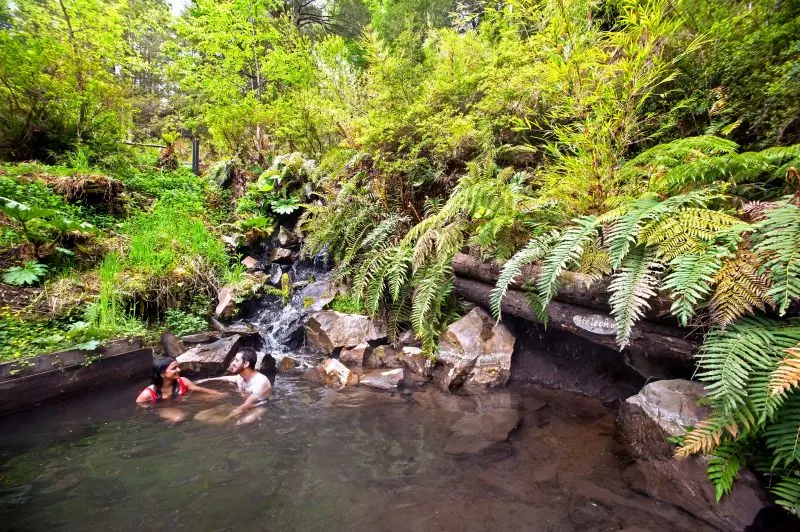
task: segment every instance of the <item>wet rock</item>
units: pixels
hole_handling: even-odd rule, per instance
[[[338,360],[329,358],[317,366],[308,370],[303,374],[303,378],[314,382],[318,382],[328,387],[340,389],[346,386],[350,386],[358,384],[359,380],[358,375],[352,372]]]
[[[230,288],[222,288],[218,294],[218,303],[215,309],[215,315],[219,317],[230,317],[233,313],[233,307],[235,306],[234,297],[234,291]]]
[[[181,341],[185,344],[200,344],[209,343],[217,340],[222,337],[222,333],[218,331],[207,331],[181,337]]]
[[[160,338],[160,342],[164,355],[175,358],[185,351],[185,349],[181,341],[173,334],[167,331],[162,334]]]
[[[386,345],[382,345],[375,347],[367,356],[365,354],[363,366],[371,368],[380,368],[385,367],[394,368],[398,368],[402,367],[399,357],[400,351],[392,346]]]
[[[401,383],[401,387],[406,390],[412,391],[420,388],[426,384],[431,380],[431,376],[425,376],[417,374],[407,367],[403,365],[403,377]]]
[[[271,384],[274,384],[274,378],[278,371],[277,362],[271,354],[267,353],[258,353],[255,369],[269,378]]]
[[[278,241],[280,245],[285,248],[290,246],[298,242],[299,238],[291,231],[287,229],[283,226],[280,226],[278,234]]]
[[[332,353],[337,348],[351,347],[377,340],[386,339],[386,331],[383,325],[363,315],[348,314],[332,311],[322,311],[314,314],[305,326],[307,340],[311,346],[328,354]]]
[[[440,337],[435,378],[438,386],[444,390],[453,390],[464,384],[469,391],[481,391],[505,385],[510,377],[511,359],[516,339],[502,323],[497,323],[482,309],[476,307],[465,316],[448,327]]]
[[[396,369],[384,370],[375,370],[365,374],[359,378],[359,384],[384,390],[392,391],[397,389],[399,383],[403,377],[403,368],[394,368]]]
[[[258,261],[254,258],[250,256],[246,256],[241,262],[241,264],[251,270],[256,269],[258,265]]]
[[[278,373],[284,373],[290,371],[297,367],[297,363],[292,357],[288,356],[284,356],[278,364]]]
[[[420,348],[414,347],[403,347],[402,351],[397,355],[403,367],[407,368],[412,373],[429,380],[433,373],[434,363],[429,357],[424,354]]]
[[[210,321],[213,328],[224,336],[237,335],[248,338],[260,336],[259,330],[252,325],[245,322],[226,325],[211,317]]]
[[[667,437],[682,434],[685,427],[692,426],[707,417],[708,410],[697,405],[697,400],[703,396],[703,385],[682,379],[650,383],[638,394],[629,398],[621,405],[617,424],[618,434],[636,460],[625,472],[625,481],[635,489],[680,508],[722,530],[742,530],[752,523],[759,511],[768,504],[766,494],[754,476],[747,470],[741,471],[731,493],[716,504],[714,489],[706,476],[707,462],[703,457],[696,456],[680,459],[673,458],[674,446],[667,441]]]
[[[269,273],[267,278],[270,285],[277,287],[281,287],[281,280],[283,272],[281,266],[273,263],[270,267]]]
[[[241,246],[245,245],[246,241],[244,235],[240,233],[236,233],[229,235],[222,235],[221,239],[228,247],[234,250]]]
[[[422,344],[421,341],[417,339],[415,334],[413,330],[409,329],[400,333],[398,337],[397,342],[400,346],[421,347]]]
[[[520,412],[515,409],[505,409],[501,408],[479,413],[464,413],[462,417],[451,426],[450,433],[444,449],[447,454],[473,454],[483,451],[496,443],[506,441],[510,432],[518,426],[521,420]]]
[[[291,250],[284,248],[275,248],[270,251],[269,259],[271,263],[280,263],[287,264],[292,262],[293,260],[292,256],[293,254]]]
[[[182,372],[193,374],[215,374],[224,372],[227,368],[235,354],[241,340],[241,336],[237,335],[233,335],[216,341],[210,344],[204,344],[196,346],[176,357]]]
[[[371,356],[373,348],[367,343],[363,343],[353,347],[342,349],[339,356],[339,360],[346,365],[356,366],[360,367],[364,365],[364,362],[367,357]]]
[[[317,281],[306,286],[302,289],[301,297],[304,302],[305,309],[310,312],[319,312],[334,299],[339,291],[339,288],[333,283],[329,281]]]

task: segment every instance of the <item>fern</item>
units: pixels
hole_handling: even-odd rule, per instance
[[[701,421],[683,437],[683,444],[676,451],[676,456],[683,457],[698,453],[708,453],[721,444],[725,435],[725,424],[717,417]]]
[[[711,292],[715,277],[722,265],[719,253],[709,251],[702,254],[685,255],[674,258],[669,265],[669,272],[662,284],[663,288],[670,291],[670,295],[673,301],[670,309],[673,315],[677,317],[681,325],[685,327],[694,315],[697,307]]]
[[[795,477],[786,478],[781,481],[772,489],[772,493],[776,496],[776,503],[785,508],[794,515],[800,515],[800,477],[794,476]]]
[[[411,323],[418,337],[422,340],[424,352],[433,353],[436,348],[436,342],[443,327],[443,308],[449,298],[453,288],[452,257],[450,257],[422,268],[416,273],[413,281],[414,289],[411,316]]]
[[[733,233],[737,234],[746,229],[746,224],[738,219],[724,213],[703,208],[684,207],[673,216],[668,217],[652,222],[642,229],[640,236],[640,243],[645,243],[650,246],[657,246],[657,255],[661,258],[668,261],[684,254],[702,252],[719,238],[721,234],[735,227]]]
[[[770,395],[776,395],[781,394],[800,384],[800,343],[797,346],[786,349],[786,355],[772,374],[769,383]]]
[[[617,324],[617,334],[616,341],[620,350],[628,345],[634,324],[640,319],[649,308],[648,300],[656,295],[656,287],[658,283],[657,273],[661,268],[661,263],[656,260],[652,252],[641,245],[632,251],[625,260],[620,271],[613,276],[609,285],[611,313]]]
[[[765,428],[763,433],[766,447],[772,451],[773,459],[773,467],[788,467],[794,465],[800,465],[800,396],[792,394],[786,401],[773,422]]]
[[[585,246],[594,240],[599,226],[599,219],[594,216],[585,216],[575,220],[575,225],[562,232],[559,239],[550,251],[543,263],[536,281],[536,290],[542,306],[546,307],[557,292],[560,274],[571,264],[576,263],[582,254]],[[542,315],[540,310],[539,318],[546,323],[546,315]]]
[[[734,442],[727,442],[713,449],[710,455],[707,473],[709,479],[715,487],[715,491],[716,501],[719,502],[724,494],[730,493],[733,483],[740,469],[745,463],[738,444]]]
[[[761,270],[768,273],[772,281],[772,287],[767,294],[777,302],[779,315],[783,316],[786,312],[791,301],[800,298],[800,208],[787,200],[779,206],[767,212],[765,219],[755,224],[753,239],[755,243],[754,249],[764,260]]]
[[[741,317],[752,312],[754,308],[765,311],[765,304],[772,304],[772,300],[769,295],[769,281],[764,275],[759,275],[756,257],[750,252],[742,249],[737,255],[724,261],[723,265],[715,277],[716,288],[710,302],[711,318],[714,323],[724,328],[728,324]]]
[[[549,249],[555,236],[555,233],[550,233],[530,240],[526,246],[519,251],[508,261],[503,266],[495,286],[490,296],[490,305],[493,316],[498,320],[501,318],[501,302],[511,284],[517,276],[521,273],[524,266],[545,256]]]

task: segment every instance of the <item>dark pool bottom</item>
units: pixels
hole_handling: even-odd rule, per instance
[[[406,397],[358,388],[334,392],[292,378],[278,379],[276,398],[259,424],[237,428],[208,425],[189,419],[172,427],[151,413],[138,412],[131,404],[139,388],[121,387],[0,419],[0,528],[11,530],[366,530],[454,531],[477,530],[702,530],[708,528],[681,511],[630,490],[625,481],[625,463],[614,440],[614,417],[598,400],[519,384],[505,392],[478,399],[449,397],[430,390]],[[472,453],[470,441],[453,441],[455,428],[467,416],[491,411],[498,406],[521,409],[522,425],[505,441]],[[179,406],[193,412],[209,407],[190,398]],[[475,429],[491,432],[491,425]]]

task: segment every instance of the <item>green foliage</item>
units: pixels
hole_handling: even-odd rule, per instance
[[[784,316],[791,300],[800,298],[800,207],[793,203],[791,198],[787,198],[765,214],[764,220],[756,224],[756,231],[753,238],[755,242],[754,250],[766,258],[760,269],[761,272],[769,272],[772,282],[772,287],[767,294],[777,302],[779,314]]]
[[[47,267],[36,261],[26,261],[23,267],[18,266],[12,267],[5,271],[2,278],[3,282],[15,286],[22,286],[27,284],[32,285],[37,283],[47,274]]]
[[[179,337],[205,330],[208,328],[208,323],[204,318],[176,308],[166,309],[164,316],[164,323],[168,330]]]
[[[719,502],[724,494],[730,493],[735,479],[744,462],[743,458],[741,457],[739,448],[734,443],[726,443],[716,448],[709,458],[709,464],[707,471],[709,479],[715,487],[715,493],[716,501]]]
[[[351,314],[363,314],[363,307],[358,298],[350,295],[347,293],[338,293],[330,304],[330,309],[339,312]]]
[[[657,274],[660,269],[660,264],[656,259],[654,253],[643,246],[638,246],[626,257],[617,273],[613,276],[609,285],[611,313],[615,320],[618,328],[616,341],[621,350],[629,343],[632,330],[635,322],[642,318],[644,314],[649,308],[649,300],[656,295],[656,289],[658,282]]]

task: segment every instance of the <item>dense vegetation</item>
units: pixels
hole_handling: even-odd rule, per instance
[[[800,327],[797,316],[800,289],[800,6],[796,1],[514,0],[500,3],[408,0],[304,2],[296,0],[195,0],[177,17],[162,0],[0,0],[0,158],[43,162],[0,166],[0,238],[5,284],[46,284],[38,300],[2,310],[2,358],[143,330],[161,320],[183,332],[200,327],[221,284],[247,285],[246,275],[220,239],[223,230],[240,233],[251,243],[270,235],[281,218],[301,210],[307,254],[325,250],[351,288],[337,305],[388,319],[391,333],[410,324],[432,355],[440,332],[460,311],[453,295],[452,257],[464,251],[505,264],[491,301],[498,318],[503,294],[527,263],[541,263],[537,277],[523,280],[534,311],[546,321],[545,307],[557,295],[561,273],[574,270],[595,279],[611,275],[610,302],[621,349],[657,294],[669,296],[675,322],[707,335],[697,360],[715,415],[684,438],[678,454],[710,453],[709,475],[721,498],[745,463],[766,474],[780,504],[796,514],[800,509]],[[189,137],[200,137],[204,159],[220,161],[199,178],[178,167]],[[122,183],[113,202],[88,204],[82,195],[87,183]],[[158,154],[122,142],[164,145]],[[45,309],[54,320],[49,325],[31,320]]]

